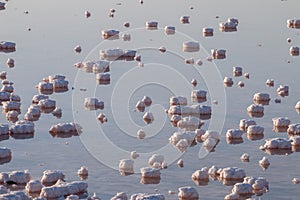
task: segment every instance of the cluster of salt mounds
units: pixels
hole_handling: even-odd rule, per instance
[[[16,49],[16,44],[12,42],[2,41],[0,43],[0,52],[6,52],[4,53],[14,52]]]
[[[202,29],[202,33],[204,37],[208,37],[213,36],[214,29],[209,27],[205,27]]]
[[[25,121],[21,120],[14,123],[14,124],[10,126],[9,131],[11,135],[12,136],[17,137],[19,135],[33,135],[34,133],[34,126],[33,122],[29,121]]]
[[[99,109],[103,110],[104,108],[104,102],[102,101],[100,101],[96,98],[88,97],[86,98],[85,98],[84,102],[84,106],[86,110],[95,110]]]
[[[265,93],[255,93],[253,97],[253,99],[254,103],[258,104],[267,105],[269,104],[270,98],[269,94]]]
[[[170,102],[170,106],[177,105],[187,105],[187,98],[183,96],[172,96],[171,98],[170,96],[169,104]]]
[[[163,169],[164,161],[164,156],[159,154],[154,154],[149,158],[148,163],[150,167],[161,169],[162,167]]]
[[[228,168],[223,168],[220,172],[220,178],[223,179],[231,181],[237,181],[242,180],[245,176],[246,178],[246,173],[244,169],[239,168],[235,167],[226,167]]]
[[[8,193],[2,194],[0,194],[0,198],[4,200],[29,200],[31,199],[27,196],[26,196],[25,192],[21,191],[13,191]]]
[[[85,72],[89,73],[93,73],[92,72],[96,74],[100,73],[109,72],[110,70],[109,65],[110,67],[110,63],[107,61],[102,60],[99,60],[95,61],[88,61],[80,63],[76,63],[75,66],[79,68],[82,68]]]
[[[65,175],[60,171],[57,171],[47,170],[43,172],[43,177],[42,175],[41,181],[43,184],[48,186],[51,185],[55,184],[58,180],[64,180]]]
[[[195,132],[176,132],[169,138],[169,142],[176,147],[179,151],[183,152],[194,142],[196,134]]]
[[[179,120],[176,125],[178,127],[186,131],[195,131],[197,129],[201,128],[201,126],[205,123],[203,122],[197,117],[194,117],[190,116],[188,117],[184,117]]]
[[[265,151],[267,153],[271,155],[275,154],[282,155],[288,154],[292,153],[292,141],[291,139],[281,138],[273,138],[265,140],[265,144],[264,145],[259,147],[260,149]]]
[[[65,79],[66,77],[62,75],[55,75],[51,76],[51,75],[42,79],[44,80],[41,82],[36,86],[41,94],[51,95],[53,92],[59,93],[68,91],[68,86],[69,82]]]
[[[207,99],[206,94],[207,96],[207,91],[201,90],[193,90],[191,93],[191,98],[193,102],[196,102],[201,103],[206,101]]]
[[[103,40],[104,39],[119,39],[119,31],[117,30],[112,29],[108,30],[102,30],[101,32]]]
[[[225,32],[230,32],[237,31],[238,23],[238,19],[230,18],[228,18],[227,22],[223,22],[219,24],[219,27],[220,31]]]
[[[42,183],[38,180],[30,180],[26,185],[25,189],[27,193],[31,194],[33,193],[35,194],[39,194],[41,191],[43,187]]]
[[[247,136],[249,140],[258,140],[263,138],[264,136],[264,128],[258,125],[250,125],[249,127],[248,125],[247,132]]]
[[[222,49],[212,49],[211,52],[211,57],[214,59],[225,59],[226,57],[226,50]]]
[[[60,181],[58,181],[55,185],[47,187],[43,187],[40,194],[40,197],[43,197],[47,199],[55,199],[74,194],[83,195],[87,193],[88,184],[86,182],[80,181],[76,181],[68,183]]]
[[[25,185],[30,181],[31,177],[28,171],[14,171],[10,172],[1,172],[0,175],[0,182],[1,184],[8,183],[13,183],[19,185]]]
[[[173,26],[165,26],[164,30],[167,35],[171,35],[175,34],[175,27]]]
[[[196,189],[190,186],[185,186],[187,187],[182,187],[178,188],[178,199],[181,200],[199,200],[199,195]]]
[[[300,27],[300,19],[288,19],[287,22],[287,27],[290,28],[294,28],[299,29]]]
[[[146,29],[151,30],[157,30],[158,26],[158,22],[154,21],[147,21],[146,24]]]
[[[171,106],[167,112],[168,114],[173,115],[199,115],[197,116],[206,115],[211,115],[212,111],[210,106],[200,105],[182,106],[174,105],[176,106]]]
[[[136,55],[136,51],[135,50],[131,50],[115,49],[110,49],[106,50],[100,50],[100,59],[109,61],[120,60],[134,60],[134,59]]]
[[[208,151],[213,151],[216,146],[220,140],[220,134],[216,131],[211,130],[207,130],[202,136],[201,134],[201,141],[203,141],[203,147]]]
[[[198,52],[200,50],[200,46],[199,42],[196,42],[191,41],[187,42],[184,42],[183,45],[183,51],[186,52]]]
[[[152,103],[152,99],[148,96],[144,96],[142,99],[137,102],[135,107],[137,111],[138,110],[139,112],[143,112],[145,111],[145,107],[149,107]]]
[[[121,161],[120,159],[119,167],[119,171],[121,175],[129,175],[134,173],[134,161],[129,159],[122,159]]]
[[[52,125],[49,130],[50,134],[54,137],[67,137],[76,136],[81,133],[82,133],[82,128],[79,124],[72,122],[68,123],[59,123],[55,125]]]
[[[252,125],[256,125],[256,122],[254,120],[250,119],[241,119],[239,125],[240,129],[244,131],[246,131],[249,126]]]

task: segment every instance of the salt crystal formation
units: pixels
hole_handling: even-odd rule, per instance
[[[104,103],[103,101],[99,101],[97,98],[87,97],[86,99],[85,97],[84,104],[85,109],[90,110],[104,109]]]
[[[173,26],[165,26],[164,30],[167,35],[171,35],[175,34],[175,27]]]
[[[20,121],[15,122],[15,124],[11,125],[9,129],[11,135],[12,134],[16,135],[21,134],[33,134],[34,132],[34,126],[33,122],[20,120]]]
[[[28,171],[24,170],[26,171],[17,171],[7,172],[9,173],[4,172],[0,173],[0,183],[12,182],[13,183],[21,185],[25,185],[30,181],[31,177]]]
[[[150,194],[138,193],[140,194],[135,194],[131,195],[130,200],[165,200],[165,197],[161,194]]]
[[[42,183],[38,180],[30,180],[26,185],[25,190],[26,188],[26,192],[31,193],[40,193],[40,192],[43,187]]]
[[[196,189],[190,186],[184,186],[186,187],[182,187],[178,188],[178,199],[181,200],[199,200],[199,195]]]
[[[190,23],[189,20],[190,16],[181,16],[180,18],[180,22],[183,24],[189,24]]]
[[[177,114],[178,115],[211,115],[212,111],[210,106],[200,105],[185,106],[181,106],[175,105],[176,106],[171,106],[167,112],[171,115]]]
[[[68,123],[59,123],[50,127],[49,132],[52,133],[80,133],[83,131],[81,131],[82,129],[80,125],[76,123],[72,122]]]
[[[124,159],[120,160],[119,166],[119,170],[122,175],[124,175],[133,174],[134,172],[134,161],[129,159]]]
[[[225,59],[226,57],[226,50],[222,49],[212,49],[211,52],[211,57],[214,59]]]
[[[174,145],[177,149],[183,152],[184,151],[191,145],[194,140],[196,135],[195,132],[176,132],[169,138],[169,142]]]
[[[214,29],[209,27],[205,27],[202,29],[202,33],[204,37],[208,37],[213,36],[214,30]]]
[[[238,24],[238,20],[233,18],[230,18],[226,21],[228,22],[223,22],[219,24],[219,29],[223,32],[230,32],[237,31]]]
[[[230,129],[228,130],[227,130],[226,134],[226,138],[233,139],[238,139],[242,138],[243,131],[238,129]]]
[[[182,46],[184,52],[198,52],[200,49],[200,44],[198,42],[190,41],[188,42],[184,42]]]
[[[59,180],[64,180],[65,174],[64,176],[63,172],[55,170],[56,171],[51,170],[47,170],[43,172],[43,177],[42,175],[41,181],[42,183],[47,185],[51,185],[55,183]]]

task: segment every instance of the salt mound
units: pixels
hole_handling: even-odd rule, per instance
[[[188,186],[184,187],[182,187],[178,188],[178,196],[179,200],[199,200],[199,195],[196,189],[192,187]]]
[[[286,117],[277,117],[272,119],[273,123],[273,126],[278,127],[288,127],[290,123],[290,120]]]
[[[240,158],[243,162],[249,162],[250,158],[249,154],[245,153],[243,154],[242,155]]]
[[[88,168],[84,166],[82,166],[82,168],[81,166],[79,170],[78,168],[77,175],[80,176],[88,176]]]
[[[150,194],[138,193],[140,194],[135,194],[131,195],[130,200],[165,200],[165,197],[161,194]]]
[[[264,111],[264,107],[261,105],[259,105],[251,104],[247,109],[248,112],[253,113],[263,113]]]
[[[59,123],[55,125],[52,125],[49,130],[50,133],[81,133],[82,128],[79,124],[72,122],[68,123]]]
[[[30,200],[32,199],[28,197],[25,193],[26,192],[20,191],[11,191],[10,193],[2,194],[0,195],[0,199],[5,200]]]
[[[252,189],[252,188],[251,184],[247,183],[236,183],[233,188],[232,191],[232,193],[238,194],[240,196],[252,195],[253,194]]]
[[[127,194],[123,192],[118,192],[115,196],[110,199],[112,200],[128,200]]]
[[[4,92],[0,91],[0,100],[1,102],[10,101],[10,93],[8,92]]]
[[[191,97],[192,101],[198,102],[202,102],[206,101],[206,99],[207,91],[201,90],[193,90],[191,93]]]
[[[300,136],[296,135],[297,136],[291,136],[290,138],[292,141],[292,145],[295,146],[300,146]]]
[[[237,26],[239,25],[231,21],[226,21],[228,22],[223,22],[219,24],[219,28],[221,31],[228,32],[237,31]]]
[[[67,196],[66,200],[79,200],[79,196],[75,195],[71,195]]]
[[[189,20],[190,16],[181,16],[180,18],[180,22],[183,24],[187,24],[190,23]]]
[[[96,74],[96,79],[98,84],[101,85],[106,85],[110,84],[110,74],[107,72],[103,73],[100,73]]]
[[[148,167],[143,167],[145,168],[141,168],[140,170],[143,178],[158,179],[160,179],[160,174],[161,174],[159,169],[156,169]]]
[[[189,116],[191,117],[184,117],[180,120],[177,123],[177,127],[178,127],[185,130],[186,131],[193,131],[197,129],[201,128],[201,126],[205,123],[203,122],[197,117],[193,117]]]
[[[187,98],[183,96],[172,96],[174,97],[170,97],[170,101],[168,102],[170,102],[170,106],[177,105],[187,105]]]
[[[264,130],[264,128],[258,125],[252,125],[248,126],[247,130],[247,134],[256,135],[258,135],[263,134]]]
[[[171,35],[175,34],[175,27],[173,26],[165,26],[164,30],[167,35]]]
[[[265,169],[267,169],[269,167],[270,163],[268,159],[269,158],[264,157],[260,160],[259,161],[259,165]]]
[[[289,92],[289,87],[288,86],[284,86],[280,85],[277,89],[277,91],[278,95],[283,97],[288,96]]]
[[[200,50],[200,46],[199,42],[196,42],[191,41],[187,42],[184,42],[183,45],[183,51],[186,52],[198,52]]]
[[[0,147],[0,159],[8,158],[11,157],[12,154],[10,149],[9,149],[5,147]]]
[[[242,138],[243,132],[242,130],[236,129],[231,129],[227,130],[226,134],[226,138],[233,139],[238,139]]]
[[[291,144],[291,140],[284,138],[271,138],[273,139],[269,139],[265,140],[265,142],[264,146],[260,147],[260,149],[291,149],[292,145]]]
[[[251,125],[256,125],[256,122],[254,120],[248,119],[250,120],[245,119],[241,119],[239,124],[240,128],[241,129],[245,131],[246,129],[247,131],[247,128]]]
[[[255,93],[253,97],[253,101],[256,102],[266,102],[270,101],[270,97],[269,94],[265,93]]]
[[[195,132],[176,132],[169,138],[169,142],[175,146],[181,151],[184,151],[191,145],[195,138],[196,134]]]
[[[31,193],[40,193],[40,192],[43,187],[42,183],[38,180],[33,180],[29,181],[26,185],[25,190],[26,188],[26,192]]]
[[[2,109],[4,112],[13,111],[11,110],[20,111],[20,109],[21,103],[19,102],[9,101],[5,101],[7,102],[2,102]]]
[[[152,113],[151,112],[147,112],[143,115],[143,119],[147,125],[148,124],[149,124],[153,122],[154,121],[154,117]]]
[[[34,126],[33,122],[20,120],[20,121],[15,122],[15,124],[11,125],[9,129],[10,133],[13,134],[33,134],[34,132]]]
[[[171,106],[167,112],[171,115],[177,114],[178,115],[209,115],[213,112],[212,111],[210,106],[199,105],[185,106],[180,106],[174,105],[176,106]]]
[[[106,39],[107,38],[114,36],[118,36],[119,32],[118,30],[111,29],[109,30],[103,30],[101,31],[102,37]]]
[[[226,57],[226,50],[222,49],[211,49],[211,55],[212,59],[225,59]]]
[[[26,171],[14,171],[6,173],[4,172],[0,173],[0,183],[12,182],[19,185],[24,185],[28,182],[30,181],[31,177],[28,171],[24,170]]]
[[[148,162],[149,166],[154,167],[156,165],[162,166],[162,165],[164,161],[164,156],[162,155],[157,154],[153,154],[149,159]]]
[[[300,123],[296,124],[291,124],[288,126],[287,133],[290,135],[300,135]]]
[[[221,172],[220,173],[220,178],[228,180],[239,180],[244,178],[245,176],[246,178],[246,173],[244,169],[239,168],[235,167],[226,167],[228,168],[223,168]]]
[[[290,49],[290,55],[293,56],[299,56],[299,47],[295,46],[291,46]]]
[[[205,27],[202,29],[202,33],[204,37],[213,36],[214,29],[213,28]]]
[[[65,176],[63,173],[63,172],[55,170],[56,171],[51,170],[47,170],[43,172],[43,177],[42,175],[41,182],[44,184],[53,184],[59,180],[63,180]]]
[[[85,108],[88,110],[93,110],[102,109],[100,110],[104,109],[104,103],[103,101],[99,101],[97,98],[87,97],[86,99],[85,97],[84,104]]]
[[[209,179],[208,168],[206,167],[203,168],[199,170],[196,170],[192,175],[192,179],[195,180],[201,180],[208,181]]]
[[[122,159],[121,161],[120,159],[119,166],[119,170],[122,175],[125,174],[123,175],[133,174],[134,172],[134,161],[129,159]]]
[[[269,188],[268,184],[268,180],[267,182],[266,178],[262,177],[254,178],[256,177],[245,177],[244,179],[244,183],[249,183],[252,187],[252,188],[254,191],[265,190]]]
[[[15,49],[16,45],[16,44],[12,42],[2,41],[0,43],[0,49],[3,50],[3,49],[7,50],[11,50]]]
[[[147,21],[146,24],[146,28],[151,29],[157,29],[158,25],[158,22],[154,21]]]
[[[233,81],[232,78],[228,77],[225,77],[223,81],[224,85],[228,87],[231,87],[233,85]]]

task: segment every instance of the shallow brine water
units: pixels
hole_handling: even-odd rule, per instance
[[[30,1],[6,1],[6,9],[0,11],[1,40],[16,42],[16,51],[9,53],[0,52],[1,71],[7,71],[7,79],[14,82],[14,93],[21,97],[21,119],[25,114],[33,96],[40,93],[35,87],[44,77],[57,74],[65,75],[69,83],[69,91],[51,94],[50,98],[56,101],[56,105],[62,108],[62,118],[57,118],[50,114],[42,114],[39,120],[35,122],[35,131],[33,137],[25,139],[10,137],[0,142],[0,147],[9,147],[12,151],[12,160],[0,165],[0,172],[28,169],[33,179],[40,179],[45,169],[62,170],[66,177],[66,181],[80,180],[77,176],[77,171],[82,165],[89,168],[88,190],[91,196],[94,192],[103,199],[109,199],[118,192],[125,192],[129,195],[136,193],[163,193],[166,199],[178,199],[177,194],[178,187],[191,186],[196,188],[201,199],[222,199],[231,192],[233,186],[211,179],[207,185],[196,185],[190,177],[195,170],[214,165],[220,167],[239,167],[245,170],[247,176],[264,177],[269,181],[269,191],[260,196],[253,195],[253,199],[299,199],[299,185],[291,183],[294,177],[300,178],[300,172],[297,167],[300,163],[299,151],[286,155],[270,155],[259,149],[267,138],[288,137],[287,132],[279,133],[273,131],[272,117],[288,117],[292,123],[300,123],[299,115],[293,107],[300,100],[299,85],[299,56],[290,56],[289,51],[290,47],[300,45],[299,29],[286,28],[286,19],[299,18],[299,2],[295,0],[237,1],[232,0],[222,1],[213,0],[195,1],[146,1],[142,4],[138,1],[66,1]],[[169,137],[180,129],[171,125],[169,116],[164,111],[169,108],[169,97],[174,96],[187,96],[189,105],[198,104],[190,100],[190,94],[194,89],[207,91],[207,100],[199,104],[212,106],[212,115],[204,119],[203,130],[217,130],[221,135],[220,141],[212,152],[207,151],[200,143],[188,148],[184,153],[177,150],[169,141]],[[92,60],[99,60],[99,51],[116,48],[136,50],[143,63],[129,60],[115,60],[110,62],[110,84],[103,85],[96,83],[96,75],[74,67],[74,63]],[[259,125],[264,127],[264,138],[250,141],[244,133],[242,143],[232,144],[226,140],[225,132],[231,128],[239,128],[239,120],[252,118]],[[155,184],[142,184],[139,168],[148,166],[148,160],[155,152],[164,156],[169,168],[161,170],[161,180]],[[265,106],[263,117],[253,118],[247,114],[247,107],[253,103],[253,95],[258,92],[270,93],[271,102]],[[50,127],[59,122],[78,122],[83,128],[80,136],[68,135],[52,136],[49,132]],[[136,173],[128,176],[121,176],[118,169],[120,159],[130,159],[130,151],[137,151],[141,156],[134,161],[134,169]],[[239,20],[237,32],[219,32],[219,23],[233,17]],[[104,102],[104,110],[85,110],[84,105],[85,97],[95,97]],[[135,104],[146,95],[152,98],[152,105],[143,112],[135,111]],[[197,41],[201,44],[199,52],[182,52],[182,43],[188,41]],[[115,29],[120,31],[120,38],[115,40],[104,40],[101,36],[101,30]],[[207,61],[211,49],[226,49],[226,59]],[[241,66],[244,73],[250,73],[250,78],[232,76],[232,67]],[[279,85],[289,85],[289,95],[281,98],[276,91]],[[147,110],[154,114],[154,122],[146,125],[142,117]],[[272,164],[265,171],[257,164],[265,155]],[[202,27],[213,27],[214,37],[202,37]],[[157,30],[149,30],[145,28],[145,22],[150,20],[159,22]],[[202,59],[203,65],[199,66],[185,63],[186,58]],[[225,76],[232,77],[234,83],[232,87],[224,87],[223,80]],[[174,35],[166,35],[164,29],[167,25],[177,28]],[[109,121],[102,124],[96,119],[99,113],[104,113]],[[15,68],[6,68],[6,61],[9,57],[15,60]],[[145,130],[146,138],[142,140],[135,137],[139,129]],[[190,24],[179,23],[182,15],[190,16]],[[250,162],[241,162],[240,157],[244,153],[250,154]],[[267,87],[265,83],[267,79],[274,79],[275,83],[274,87]],[[121,37],[125,33],[130,34],[131,41],[123,41]],[[75,53],[73,49],[78,44],[82,49],[82,53]],[[181,158],[184,162],[184,168],[179,168],[176,163]],[[195,78],[199,84],[195,87],[189,82]],[[109,17],[111,7],[115,9],[114,17]],[[162,45],[167,50],[164,54],[158,50]],[[1,115],[1,123],[8,123],[4,115]],[[92,14],[88,19],[84,15],[85,10]],[[240,80],[246,85],[240,88],[237,84]],[[124,21],[131,23],[129,28],[123,26]],[[173,195],[168,194],[169,189],[177,192]],[[275,103],[275,99],[280,99],[282,103]],[[291,38],[291,43],[287,43],[287,38]]]

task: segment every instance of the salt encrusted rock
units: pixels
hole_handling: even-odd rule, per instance
[[[175,34],[175,27],[173,26],[166,26],[165,25],[164,30],[167,35],[171,35]]]
[[[9,149],[5,147],[0,147],[0,159],[11,157],[12,154],[10,149]]]
[[[207,91],[201,90],[193,90],[191,93],[191,98],[194,99],[205,99],[206,100]]]
[[[238,129],[231,129],[227,130],[226,134],[226,138],[231,139],[238,139],[242,138],[243,132],[242,130]]]
[[[187,187],[182,187],[178,188],[178,196],[179,200],[197,200],[199,199],[199,195],[196,189],[190,186],[185,186]]]
[[[235,167],[226,167],[228,168],[223,168],[221,172],[220,173],[220,178],[228,180],[239,180],[244,178],[245,176],[246,178],[246,173],[244,169],[239,168]]]
[[[209,168],[205,167],[199,170],[196,170],[192,175],[192,179],[195,180],[207,180],[207,182],[209,178],[208,169]]]
[[[112,196],[111,200],[128,200],[128,198],[127,194],[123,192],[121,192],[117,193],[113,198]]]
[[[50,127],[49,132],[52,133],[81,133],[82,128],[79,124],[72,122],[68,123],[59,123]]]
[[[143,115],[143,119],[147,125],[148,124],[149,124],[153,122],[154,121],[154,117],[152,113],[151,112],[147,112]]]
[[[157,169],[149,167],[145,167],[140,169],[142,176],[142,177],[147,178],[160,178],[161,172],[160,174],[160,169]]]
[[[268,87],[273,87],[274,85],[274,80],[272,79],[267,79],[266,84]]]
[[[265,142],[264,146],[260,147],[260,149],[287,149],[291,149],[292,146],[291,141],[291,140],[284,138],[273,138],[265,140]]]
[[[296,147],[300,146],[300,136],[296,135],[297,136],[291,136],[290,138],[292,141],[292,145],[294,146],[298,146]]]
[[[88,168],[84,166],[82,166],[82,168],[81,166],[79,170],[78,168],[77,175],[80,176],[88,176]]]
[[[148,96],[144,96],[141,101],[144,102],[145,106],[147,106],[147,107],[151,105],[152,103],[152,99]]]
[[[44,197],[48,199],[52,199],[59,198],[73,194],[79,194],[86,193],[87,191],[88,185],[86,182],[80,181],[73,181],[75,182],[66,183],[62,183],[47,187],[43,187],[40,194],[40,197]]]
[[[28,197],[25,193],[26,192],[20,191],[12,191],[12,192],[0,195],[0,199],[5,200],[30,200],[32,199]]]
[[[14,110],[19,111],[21,106],[21,103],[19,102],[9,101],[5,101],[7,102],[2,102],[2,108],[4,112],[6,112]]]
[[[226,57],[226,50],[222,49],[211,49],[211,55],[212,59],[225,59]]]
[[[228,77],[225,77],[223,81],[224,85],[230,87],[233,85],[233,81],[232,78]]]
[[[210,106],[200,105],[182,106],[174,105],[176,106],[171,106],[168,111],[168,114],[175,115],[173,114],[182,115],[209,115],[213,112],[212,111]]]
[[[251,188],[255,191],[263,190],[267,190],[269,187],[268,180],[267,182],[266,178],[262,177],[254,178],[256,177],[245,177],[244,179],[244,183],[248,183],[253,187]]]
[[[39,85],[38,83],[37,87],[40,92],[40,93],[45,94],[52,94],[54,90],[54,88],[53,83],[46,82],[42,81],[44,82],[39,82]]]
[[[264,128],[258,125],[252,125],[248,126],[247,130],[247,134],[257,135],[259,134],[263,134],[264,130]]]
[[[177,105],[187,105],[187,98],[182,96],[172,96],[174,97],[170,97],[169,103],[170,101],[170,106]]]
[[[269,160],[267,159],[269,158],[264,157],[260,160],[259,161],[259,165],[263,167],[264,168],[268,168],[268,167],[270,164]]]
[[[17,184],[23,185],[30,181],[31,177],[28,171],[24,170],[26,171],[13,171],[6,174],[8,175],[4,175],[4,182],[13,182]]]
[[[45,110],[52,109],[51,112],[55,109],[56,105],[56,101],[55,100],[47,99],[43,99],[39,101],[37,105],[39,106],[41,110]]]
[[[42,175],[41,182],[44,184],[52,184],[58,181],[59,180],[63,180],[65,176],[63,173],[63,172],[55,170],[47,170],[43,172],[43,177]]]
[[[250,157],[249,154],[245,153],[243,154],[242,154],[241,158],[240,156],[241,161],[245,162],[249,162],[250,161]]]
[[[153,154],[149,159],[148,162],[149,166],[153,167],[153,166],[157,164],[157,163],[161,166],[164,161],[164,156],[162,155],[157,154]]]
[[[289,87],[288,86],[284,86],[280,85],[277,89],[277,91],[278,95],[283,97],[288,96],[289,92]]]
[[[4,49],[8,50],[15,49],[16,45],[16,44],[12,42],[2,41],[0,43],[0,48],[1,50]]]
[[[110,83],[110,73],[106,72],[104,73],[100,73],[96,74],[96,79],[98,84],[103,85],[111,84]]]
[[[253,97],[253,101],[255,102],[266,101],[270,101],[270,98],[269,94],[265,93],[255,93]]]
[[[277,117],[272,119],[273,123],[273,126],[278,127],[288,127],[290,123],[290,120],[286,117]]]
[[[30,180],[26,185],[25,190],[26,188],[26,192],[33,193],[39,193],[43,187],[42,183],[38,180]]]
[[[139,155],[136,151],[132,151],[130,155],[132,159],[136,159],[140,156]]]
[[[291,46],[290,49],[290,55],[293,56],[299,56],[299,47],[295,46]]]
[[[190,16],[181,16],[180,18],[180,22],[183,24],[185,24],[188,23],[186,24],[190,23],[189,20]]]
[[[170,123],[171,121],[173,126],[174,125],[176,127],[178,122],[183,118],[179,115],[172,115],[170,119]]]
[[[196,52],[200,50],[200,46],[199,42],[196,42],[191,41],[187,42],[184,42],[183,45],[183,51],[186,52]]]
[[[235,23],[230,21],[225,22],[219,23],[219,28],[221,31],[228,32],[235,31],[237,30],[237,26],[239,26]]]
[[[158,22],[154,21],[147,21],[146,24],[146,28],[153,28],[157,29],[158,25]]]
[[[121,173],[122,174],[133,174],[134,172],[134,161],[130,159],[122,159],[121,161],[120,159],[119,166],[119,170]]]
[[[32,103],[34,104],[38,104],[40,100],[44,99],[48,99],[49,97],[49,96],[41,94],[37,94],[39,95],[34,95],[32,99]]]
[[[287,133],[290,135],[300,135],[300,123],[296,123],[298,124],[291,124],[288,126]]]
[[[84,104],[85,108],[88,110],[93,110],[102,109],[100,110],[104,109],[104,103],[103,101],[99,101],[97,98],[87,97],[86,99],[85,97]]]
[[[252,192],[252,188],[251,184],[247,183],[236,183],[233,188],[232,191],[232,193],[235,193],[241,196],[250,195],[254,192]]]
[[[137,131],[137,138],[140,139],[144,139],[146,136],[146,134],[144,130],[141,129]]]
[[[254,120],[248,119],[250,120],[245,119],[241,119],[239,124],[240,128],[241,129],[245,131],[246,129],[247,131],[247,128],[251,125],[256,125],[256,122]]]
[[[202,32],[203,36],[208,37],[209,36],[213,36],[214,29],[213,28],[205,27],[202,29]]]
[[[101,31],[102,37],[106,38],[114,36],[116,36],[120,33],[119,32],[118,30],[111,29],[109,30],[103,30]]]
[[[16,122],[14,123],[16,124],[11,125],[9,129],[11,135],[12,134],[30,134],[34,133],[34,126],[33,122],[29,121],[20,120]]]
[[[178,127],[185,130],[186,131],[193,131],[199,128],[201,128],[201,126],[205,123],[203,122],[197,117],[193,117],[189,116],[191,117],[184,117],[180,120],[177,123],[177,127]]]
[[[140,194],[135,194],[131,195],[131,196],[130,200],[165,200],[165,197],[161,194],[148,194],[138,193]]]
[[[180,150],[185,150],[191,145],[195,138],[196,134],[195,132],[176,132],[169,138],[169,142],[175,146]],[[183,145],[184,144],[186,145]]]
[[[0,124],[0,136],[3,135],[8,135],[9,133],[9,125],[7,124]]]
[[[261,105],[250,104],[252,105],[248,106],[247,111],[247,112],[254,113],[263,113],[264,111],[264,107]]]
[[[11,93],[7,92],[0,91],[0,101],[3,101],[1,102],[6,101],[10,101],[10,94]]]

